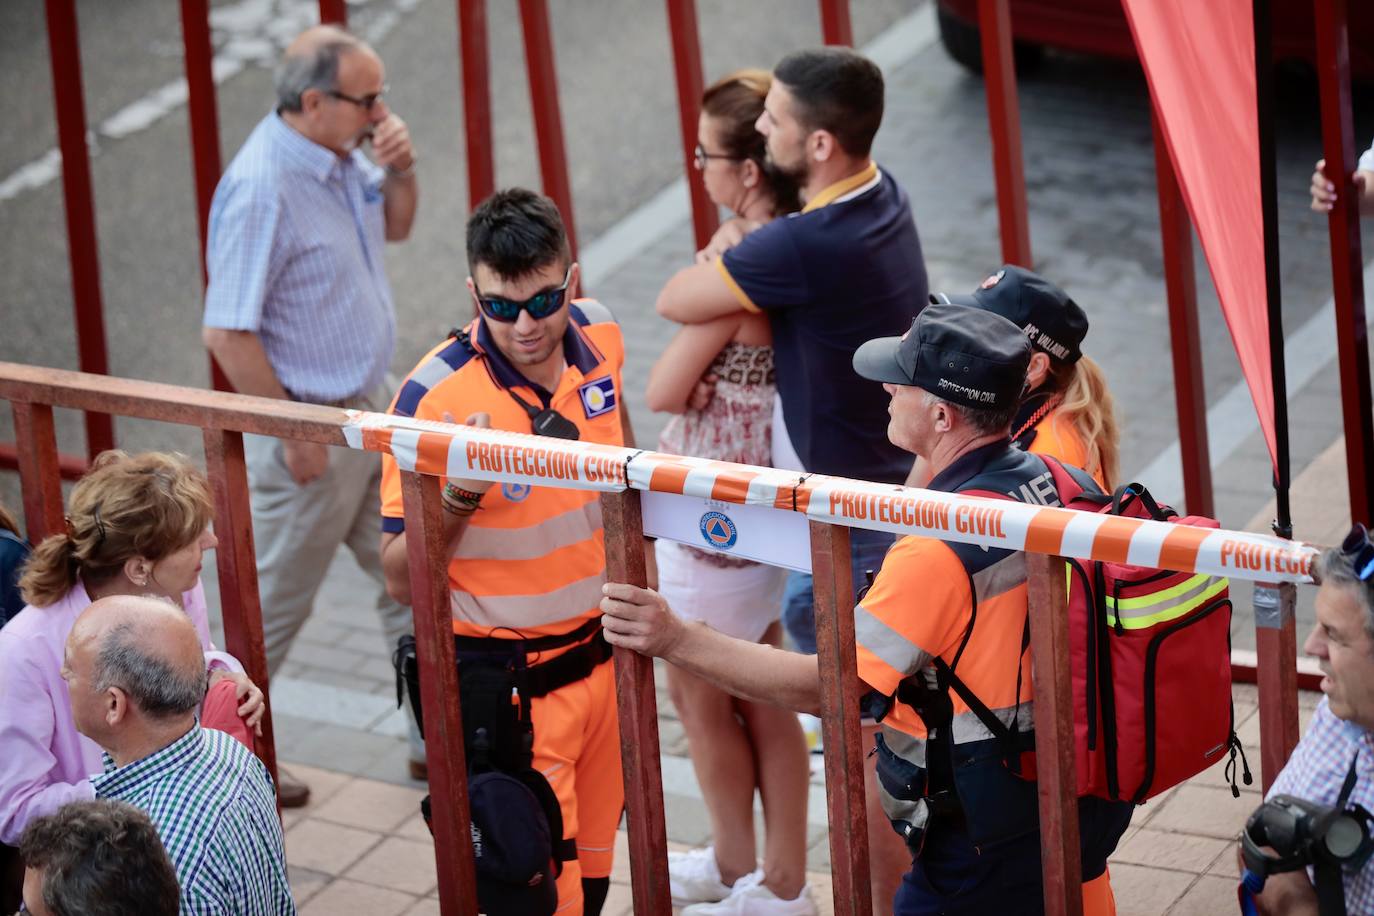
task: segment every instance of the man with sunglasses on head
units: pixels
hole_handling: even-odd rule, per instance
[[[557,880],[559,914],[598,913],[608,890],[614,837],[624,802],[614,684],[609,648],[601,634],[598,609],[605,572],[600,504],[594,491],[448,478],[442,490],[453,623],[463,685],[465,730],[491,710],[469,709],[469,676],[484,663],[521,671],[523,687],[481,690],[531,706],[534,769],[544,773],[557,796],[563,822],[562,871]],[[468,296],[479,315],[429,352],[403,382],[390,410],[395,415],[615,445],[634,446],[621,383],[624,343],[618,323],[600,302],[576,298],[580,267],[572,261],[562,219],[550,198],[519,188],[499,191],[476,208],[467,224]],[[389,590],[398,601],[409,604],[411,591],[399,468],[390,454],[383,456],[381,551]]]
[[[1316,622],[1304,645],[1305,653],[1317,659],[1324,676],[1320,686],[1324,695],[1305,733],[1266,795],[1269,800],[1281,794],[1324,805],[1353,804],[1374,812],[1374,543],[1363,525],[1354,526],[1341,546],[1326,549],[1319,557],[1314,576],[1321,584],[1315,600]],[[1318,914],[1320,910],[1311,868],[1302,868],[1269,875],[1255,901],[1259,914]],[[1341,871],[1347,913],[1374,913],[1374,862],[1366,862],[1360,867]],[[1347,780],[1353,780],[1353,788],[1346,790]]]
[[[385,67],[373,49],[337,26],[317,26],[302,33],[287,48],[274,76],[278,105],[258,125],[228,167],[215,192],[209,221],[204,341],[236,391],[244,394],[381,411],[395,388],[386,382],[395,343],[395,312],[383,259],[385,242],[408,238],[416,210],[415,156],[406,125],[385,103]],[[339,545],[347,544],[363,569],[378,582],[378,611],[388,644],[411,629],[409,612],[385,595],[374,526],[380,465],[376,455],[307,442],[246,435],[245,442],[268,668],[275,675],[308,614]],[[284,807],[305,804],[309,788],[283,772],[280,793]],[[411,775],[423,775],[423,747],[412,733]],[[370,139],[371,159],[360,149]]]

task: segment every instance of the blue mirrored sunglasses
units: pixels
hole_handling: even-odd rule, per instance
[[[1369,534],[1363,525],[1357,523],[1352,528],[1342,544],[1342,550],[1350,559],[1356,575],[1361,581],[1370,582],[1374,577],[1374,543],[1370,539]]]
[[[521,302],[498,297],[484,297],[473,281],[478,304],[486,316],[504,323],[512,323],[517,320],[521,311],[527,311],[533,319],[543,319],[558,311],[565,302],[571,274],[571,264],[561,286],[540,292]]]

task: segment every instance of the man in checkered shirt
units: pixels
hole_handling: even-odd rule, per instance
[[[104,773],[92,777],[96,797],[125,801],[145,811],[155,827],[175,871],[181,890],[180,913],[222,916],[294,916],[296,909],[288,884],[282,836],[272,784],[265,766],[239,741],[224,732],[201,728],[195,715],[207,691],[204,661],[195,627],[180,609],[160,599],[126,595],[97,600],[78,618],[67,640],[62,674],[68,685],[76,727],[104,749]]]
[[[1349,801],[1374,811],[1374,548],[1363,526],[1356,526],[1342,548],[1330,548],[1322,554],[1318,565],[1322,585],[1316,597],[1317,622],[1303,649],[1318,659],[1325,676],[1320,686],[1325,694],[1306,733],[1269,791],[1269,798],[1281,794],[1334,806],[1353,761],[1358,778]],[[1261,914],[1315,914],[1319,913],[1310,870],[1299,870],[1270,876],[1256,901]],[[1374,913],[1374,862],[1355,872],[1343,873],[1347,912]]]

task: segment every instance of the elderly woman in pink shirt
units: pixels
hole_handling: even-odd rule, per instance
[[[204,650],[212,688],[221,680],[230,680],[239,702],[237,711],[249,728],[257,728],[264,711],[263,696],[233,657],[216,650],[211,641],[206,603],[200,578],[203,551],[217,545],[211,530],[212,504],[206,479],[183,456],[158,453],[134,455],[116,451],[103,453],[71,493],[66,533],[51,536],[36,547],[19,583],[28,606],[0,631],[0,824],[0,842],[15,846],[25,826],[36,817],[51,814],[67,802],[95,797],[89,776],[102,770],[101,749],[74,727],[67,687],[62,677],[65,641],[78,615],[96,599],[117,594],[158,595],[179,604],[195,624]]]

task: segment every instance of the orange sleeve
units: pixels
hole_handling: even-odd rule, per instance
[[[858,677],[872,688],[890,696],[901,680],[924,667],[932,656],[952,654],[966,628],[972,599],[967,575],[959,559],[945,543],[931,538],[911,536],[899,539],[887,555],[871,589],[855,610]]]

